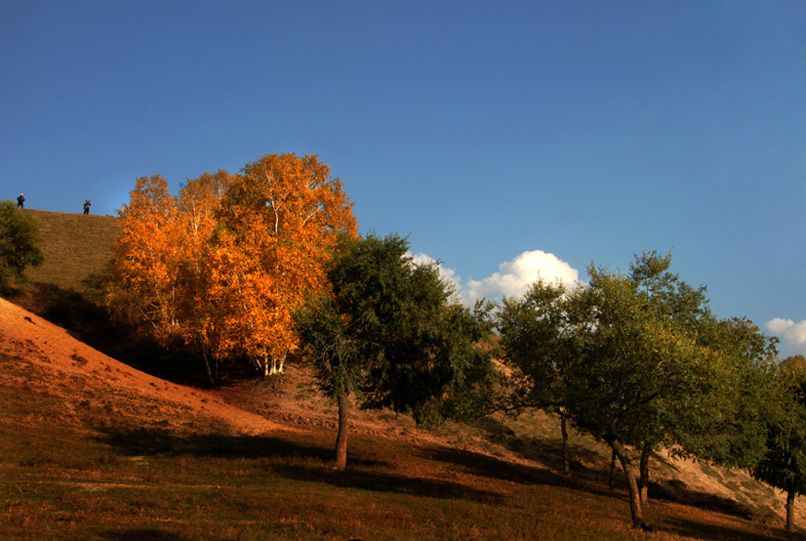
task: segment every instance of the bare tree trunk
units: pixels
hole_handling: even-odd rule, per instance
[[[263,355],[260,357],[252,357],[254,365],[258,371],[261,371],[264,378],[267,378],[269,374],[269,369],[270,365],[269,360],[267,355]]]
[[[616,450],[612,450],[611,459],[610,471],[609,482],[609,490],[612,491],[614,490],[615,474],[616,469],[617,455],[615,451]]]
[[[648,487],[650,471],[649,469],[649,465],[651,457],[652,448],[650,444],[645,443],[642,449],[639,465],[639,471],[640,475],[639,480],[639,493],[641,501],[644,506],[648,505]]]
[[[335,469],[342,470],[346,469],[347,455],[347,440],[349,424],[348,417],[349,409],[348,393],[343,391],[338,394],[338,408],[339,420],[338,433],[336,443],[336,460]]]
[[[628,490],[630,508],[633,527],[636,528],[648,529],[643,520],[641,500],[633,464],[622,444],[617,440],[610,442],[611,447],[618,457],[623,469]]]
[[[208,378],[210,384],[213,385],[215,382],[215,380],[211,370],[207,355],[206,350],[202,349],[202,355]]]
[[[570,462],[568,446],[568,442],[567,419],[565,414],[561,410],[560,414],[561,420],[562,446],[562,452],[563,470],[564,474],[569,474],[570,470]]]
[[[271,357],[271,368],[267,375],[275,375],[283,373],[284,367],[284,363],[288,352],[284,352],[281,356],[273,355]]]
[[[787,493],[786,514],[786,527],[787,531],[791,532],[795,532],[795,504],[796,492],[790,488]]]

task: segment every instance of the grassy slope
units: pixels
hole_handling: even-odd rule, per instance
[[[90,301],[100,303],[102,299],[102,282],[104,271],[112,260],[112,249],[118,234],[118,219],[110,216],[86,215],[33,210],[26,210],[36,221],[40,232],[45,260],[41,267],[26,271],[27,278],[33,283],[60,289],[66,291],[73,290],[81,293]]]
[[[122,329],[110,324],[107,312],[103,307],[103,281],[113,257],[113,247],[118,235],[118,219],[110,216],[97,216],[33,210],[25,210],[35,220],[39,228],[44,261],[40,267],[25,269],[25,281],[17,284],[18,289],[10,300],[56,324],[65,327],[75,336],[113,356],[123,356],[123,350],[118,345],[131,340],[119,338],[123,333]]]
[[[631,531],[624,491],[607,491],[605,450],[584,436],[574,435],[573,445],[578,462],[572,479],[551,473],[557,459],[556,422],[544,416],[486,420],[471,429],[448,425],[433,435],[420,434],[408,420],[381,413],[371,418],[360,416],[351,444],[352,469],[344,474],[331,471],[332,422],[315,422],[333,415],[327,404],[314,399],[303,369],[296,366],[276,390],[252,382],[217,391],[215,395],[295,427],[294,431],[246,435],[213,421],[194,410],[170,413],[159,400],[119,391],[113,381],[78,373],[60,374],[41,350],[29,344],[28,349],[0,348],[0,509],[0,538],[127,539],[571,539],[781,539],[778,519],[768,525],[740,517],[741,507],[718,495],[704,493],[673,479],[656,485],[656,494],[668,497],[653,503],[646,514],[659,531],[652,535]],[[19,303],[49,310],[78,291],[82,302],[101,298],[96,279],[107,264],[115,226],[114,218],[34,212],[45,238],[46,265],[32,274]],[[757,486],[735,473],[710,468],[703,476],[764,505],[778,505]],[[657,476],[681,472],[682,466],[661,461]]]
[[[163,369],[162,351],[152,343],[136,335],[132,330],[111,322],[104,306],[104,279],[113,259],[113,249],[119,233],[118,218],[110,216],[76,214],[35,210],[26,210],[36,221],[39,228],[45,260],[39,268],[25,269],[25,280],[17,285],[17,290],[10,300],[23,307],[68,330],[72,335],[107,354],[131,365],[165,377],[176,376],[177,370]]]

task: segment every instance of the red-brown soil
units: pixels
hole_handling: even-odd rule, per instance
[[[3,386],[19,388],[18,401],[43,399],[43,390],[60,404],[60,425],[90,432],[104,433],[104,416],[113,417],[115,425],[141,431],[153,428],[177,434],[221,434],[288,437],[296,441],[308,434],[319,441],[331,434],[335,440],[336,410],[331,402],[319,394],[305,367],[289,364],[284,375],[271,381],[245,381],[211,390],[184,386],[153,377],[109,357],[70,336],[66,330],[0,298],[0,359],[5,365]],[[556,421],[542,414],[514,421],[499,418],[483,421],[471,429],[449,424],[433,432],[418,429],[409,417],[386,412],[353,412],[352,432],[363,441],[372,438],[380,445],[384,442],[462,452],[546,472],[557,469]],[[725,511],[761,518],[769,524],[779,524],[783,509],[780,495],[751,481],[744,473],[709,467],[707,475],[699,464],[679,461],[659,455],[654,475],[659,493],[675,501],[692,503]],[[609,466],[607,450],[583,435],[573,433],[571,441],[576,458],[577,473],[598,484]],[[30,423],[32,427],[43,420],[29,417],[18,419],[4,418],[0,423]],[[615,510],[623,515],[627,508]],[[543,434],[534,433],[537,425]]]
[[[199,413],[210,421],[230,426],[233,430],[247,434],[255,434],[284,429],[281,426],[259,415],[228,404],[211,393],[165,381],[134,369],[103,354],[70,336],[65,330],[7,301],[0,299],[0,351],[31,365],[29,369],[37,373],[41,384],[56,394],[63,394],[68,404],[78,395],[75,385],[67,386],[67,382],[81,385],[86,389],[97,388],[127,396],[135,404],[142,402],[153,402],[160,406],[153,409],[151,421],[158,421],[168,426],[177,427],[198,417]],[[13,385],[21,376],[8,372],[6,384]],[[147,417],[142,421],[149,422]]]

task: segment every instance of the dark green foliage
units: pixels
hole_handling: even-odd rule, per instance
[[[767,435],[768,450],[764,458],[754,470],[756,476],[761,480],[776,487],[786,490],[792,489],[801,494],[806,494],[806,367],[802,356],[786,359],[779,368],[777,376],[777,406],[770,417]]]
[[[531,286],[521,299],[505,298],[498,316],[498,327],[501,338],[501,344],[507,359],[526,379],[518,388],[519,395],[514,398],[513,407],[527,406],[538,407],[560,407],[565,404],[567,379],[571,364],[580,359],[579,334],[574,327],[573,303],[562,283],[551,284],[540,281]]]
[[[632,446],[675,444],[701,457],[730,465],[749,467],[759,458],[764,443],[758,438],[768,390],[767,370],[775,352],[775,340],[764,336],[751,322],[741,319],[720,320],[710,313],[704,287],[694,288],[669,271],[670,256],[661,257],[654,252],[637,257],[628,277],[591,267],[591,282],[580,298],[585,305],[590,319],[582,334],[584,358],[575,372],[571,407],[578,422],[604,441],[615,439]]]
[[[40,248],[40,241],[37,226],[33,218],[18,208],[11,200],[0,201],[0,290],[7,289],[10,278],[19,278],[27,266],[38,266],[42,264],[44,257]]]
[[[507,300],[501,313],[502,341],[507,357],[524,375],[528,397],[538,406],[561,406],[574,424],[611,445],[623,465],[630,492],[634,526],[642,526],[639,489],[645,487],[651,450],[666,446],[729,465],[752,466],[764,450],[762,423],[769,400],[768,366],[775,353],[775,341],[761,334],[750,321],[739,319],[719,320],[710,313],[704,287],[694,288],[669,271],[672,256],[650,252],[637,256],[627,275],[589,266],[590,282],[568,293],[561,287],[536,283],[522,300]],[[641,453],[641,483],[633,476],[631,449]]]
[[[370,234],[365,239],[343,241],[327,272],[332,285],[332,298],[316,299],[297,315],[298,329],[317,370],[321,389],[332,397],[343,391],[356,394],[363,408],[388,407],[399,413],[412,413],[419,422],[433,421],[444,416],[463,417],[472,414],[493,379],[490,354],[477,344],[490,334],[489,308],[480,306],[474,311],[449,302],[450,287],[440,279],[436,265],[417,265],[410,259],[407,240],[394,234],[383,238]]]
[[[412,413],[418,424],[436,424],[446,417],[467,418],[483,410],[494,382],[490,351],[478,346],[490,333],[489,307],[479,305],[473,312],[449,301],[451,290],[440,278],[436,265],[416,265],[408,253],[408,241],[394,234],[383,238],[370,234],[364,239],[343,238],[327,269],[327,276],[332,288],[330,295],[311,299],[295,316],[296,328],[302,344],[314,365],[320,389],[338,402],[339,430],[336,443],[336,469],[346,468],[349,409],[348,396],[353,395],[359,407],[377,409],[388,407],[399,413]]]
[[[681,420],[674,430],[676,441],[688,453],[726,466],[752,468],[761,458],[765,450],[765,423],[774,405],[773,360],[777,354],[776,339],[765,336],[752,322],[743,318],[720,319],[708,319],[697,331],[696,339],[702,349],[707,369],[702,393],[694,398],[679,415]],[[693,416],[690,411],[702,413]]]
[[[762,481],[787,492],[787,526],[790,530],[794,529],[794,503],[796,494],[806,494],[806,359],[799,355],[784,360],[777,370],[776,379],[775,407],[767,416],[766,452],[763,458],[753,470],[754,477]]]
[[[525,407],[543,408],[557,413],[561,418],[563,469],[568,474],[570,467],[570,457],[567,442],[566,424],[568,415],[567,408],[570,376],[575,362],[581,359],[579,321],[575,300],[576,293],[570,294],[562,283],[551,284],[540,281],[531,286],[522,299],[504,299],[503,306],[498,315],[498,326],[501,337],[501,345],[508,361],[517,371],[513,393],[506,404],[507,409],[519,411]]]
[[[357,343],[349,336],[349,330],[346,320],[337,313],[331,300],[325,297],[313,299],[302,309],[297,312],[295,321],[302,343],[311,356],[317,381],[322,392],[327,396],[335,398],[342,393],[350,394],[360,390],[361,384],[361,365],[359,361],[360,350]]]

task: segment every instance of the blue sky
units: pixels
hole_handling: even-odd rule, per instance
[[[318,154],[344,182],[362,230],[409,235],[412,251],[439,259],[467,296],[516,294],[538,275],[585,278],[589,262],[625,270],[636,252],[673,250],[673,269],[691,284],[707,284],[714,311],[722,317],[745,316],[783,339],[783,353],[806,350],[806,2],[798,1],[431,1],[90,1],[4,0],[0,5],[0,198],[14,199],[24,191],[28,208],[80,213],[83,199],[92,199],[94,213],[112,214],[125,202],[138,176],[160,174],[176,189],[187,179],[222,168],[233,172],[269,153]]]

